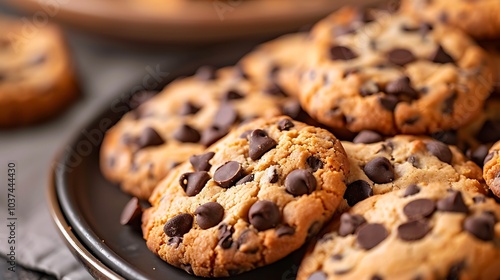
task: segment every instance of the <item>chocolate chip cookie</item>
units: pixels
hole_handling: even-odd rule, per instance
[[[484,162],[484,168],[483,170],[485,179],[487,184],[490,188],[493,194],[500,198],[500,156],[499,152],[500,150],[500,141],[494,144],[489,151],[489,154],[485,157]]]
[[[191,155],[200,153],[206,148],[228,133],[230,129],[241,123],[257,117],[269,117],[283,114],[287,96],[272,94],[245,78],[239,68],[228,67],[216,71],[210,68],[202,67],[195,76],[177,80],[166,87],[163,91],[124,116],[105,136],[101,152],[101,170],[108,179],[120,183],[124,191],[140,198],[147,199],[158,182],[167,174],[169,170],[181,162],[186,161]]]
[[[402,2],[402,11],[408,13],[417,15],[429,21],[449,24],[461,29],[465,32],[477,38],[492,38],[500,36],[500,19],[498,15],[500,12],[500,2],[493,0],[458,0],[454,1],[444,0],[406,0]]]
[[[400,135],[383,140],[381,135],[368,131],[362,131],[352,142],[342,141],[343,145],[349,158],[351,170],[347,182],[347,189],[344,195],[345,201],[341,208],[345,209],[371,196],[405,188],[415,184],[427,184],[439,182],[448,188],[483,193],[487,193],[482,176],[482,171],[477,165],[470,161],[454,146],[449,146],[441,142],[425,137]]]
[[[420,20],[412,16],[374,11],[368,14],[360,13],[358,9],[346,8],[318,23],[312,30],[314,49],[308,60],[309,65],[301,75],[300,86],[300,100],[305,110],[313,117],[331,127],[344,127],[352,131],[373,130],[389,136],[399,133],[410,134],[428,134],[445,130],[458,128],[472,121],[481,109],[492,88],[493,74],[484,50],[458,29],[438,23],[432,24]]]
[[[497,263],[500,258],[500,206],[491,199],[479,194],[449,190],[446,184],[435,183],[425,186],[415,186],[412,192],[407,192],[410,188],[372,197],[358,204],[335,220],[331,231],[319,240],[310,254],[305,257],[299,269],[297,280],[356,279],[498,279],[500,275],[500,268]]]
[[[62,32],[57,26],[50,24],[39,27],[29,26],[19,20],[11,18],[0,17],[0,29],[5,31],[0,33],[0,128],[13,127],[32,124],[40,122],[56,115],[65,109],[78,97],[79,93],[75,74],[68,49],[64,41]]]
[[[143,216],[143,233],[149,249],[167,262],[192,274],[208,277],[230,276],[275,262],[302,246],[308,237],[317,233],[325,221],[330,218],[341,201],[345,188],[344,182],[349,171],[348,159],[340,142],[326,130],[306,125],[285,116],[256,120],[240,127],[208,149],[194,156],[171,172],[155,189],[150,199],[152,207],[146,210]]]

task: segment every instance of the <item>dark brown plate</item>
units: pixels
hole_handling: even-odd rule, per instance
[[[131,197],[120,191],[119,187],[104,179],[99,168],[99,155],[100,143],[105,130],[119,119],[124,112],[114,112],[113,108],[120,108],[127,105],[125,101],[120,104],[114,104],[100,114],[80,132],[74,138],[64,149],[54,162],[52,178],[49,191],[52,216],[63,238],[68,246],[87,268],[94,277],[98,278],[121,279],[197,279],[181,270],[167,264],[148,250],[140,232],[119,224],[121,211]],[[274,264],[237,276],[230,279],[295,279],[295,275],[302,252],[295,252],[286,258]],[[169,75],[171,79],[193,73],[197,66],[173,72]],[[224,54],[227,64],[236,62],[237,55],[230,59],[228,53]],[[118,98],[126,96],[122,92]],[[219,58],[214,61],[224,61]]]

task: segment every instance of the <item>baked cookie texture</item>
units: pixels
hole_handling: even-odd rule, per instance
[[[0,58],[2,62],[0,66],[0,128],[17,127],[41,122],[58,114],[68,107],[79,95],[79,89],[73,65],[62,32],[57,26],[50,24],[38,28],[32,32],[28,32],[24,23],[12,18],[0,17],[0,29],[5,31],[0,34]]]
[[[489,151],[489,154],[485,157],[484,162],[484,166],[483,170],[485,179],[487,184],[490,188],[493,194],[500,198],[500,153],[499,155],[500,149],[500,140],[493,145]]]
[[[340,142],[326,130],[306,125],[286,117],[276,117],[256,120],[241,126],[211,147],[172,170],[154,191],[149,200],[152,206],[143,215],[143,235],[150,250],[172,265],[182,268],[194,275],[209,277],[230,276],[275,262],[302,246],[308,237],[317,233],[325,222],[333,215],[344,194],[346,177],[349,171],[348,159]]]
[[[298,272],[297,280],[344,279],[499,279],[500,273],[498,263],[500,256],[500,206],[491,199],[479,194],[460,191],[450,191],[445,184],[434,183],[427,185],[420,185],[412,192],[401,190],[372,197],[359,203],[348,212],[335,219],[331,226],[331,231],[322,237],[303,261]]]
[[[195,76],[180,79],[171,83],[160,93],[145,102],[136,109],[128,113],[112,128],[106,133],[101,150],[101,169],[106,178],[119,183],[124,191],[142,199],[147,199],[156,185],[176,165],[188,159],[191,155],[199,153],[225,135],[234,127],[241,123],[257,117],[270,117],[287,113],[283,105],[289,99],[278,91],[270,91],[248,80],[238,67],[228,67],[216,71],[208,68],[201,68]]]
[[[491,38],[495,38],[500,36],[500,19],[498,15],[500,11],[500,3],[495,0],[479,0],[475,1],[461,0],[452,1],[444,0],[435,0],[431,1],[423,0],[403,0],[400,8],[403,12],[417,15],[428,21],[446,23],[461,29],[468,34],[478,39]]]
[[[413,16],[377,11],[363,13],[353,8],[345,8],[321,21],[313,28],[311,34],[314,47],[309,57],[310,64],[304,69],[300,81],[300,99],[305,111],[322,123],[331,127],[340,128],[344,127],[355,132],[367,129],[377,131],[385,135],[404,134],[427,134],[457,128],[469,123],[478,115],[492,88],[493,78],[492,70],[485,51],[458,29],[438,23],[432,24],[420,20]]]
[[[344,195],[345,201],[340,209],[351,207],[371,196],[407,188],[409,186],[417,184],[426,184],[439,183],[445,188],[475,192],[486,194],[488,190],[482,177],[482,170],[474,163],[466,158],[457,147],[444,144],[428,137],[401,135],[383,140],[379,134],[377,139],[367,135],[378,135],[367,131],[361,133],[351,142],[343,141],[342,144],[348,156],[351,170],[347,180],[347,188]]]

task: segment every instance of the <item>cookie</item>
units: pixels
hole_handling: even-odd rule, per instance
[[[401,10],[406,13],[414,14],[420,16],[428,21],[446,23],[461,29],[468,34],[478,39],[485,38],[494,38],[500,36],[500,19],[498,15],[500,12],[500,3],[495,0],[480,0],[476,1],[460,0],[455,1],[439,0],[428,1],[426,0],[403,0]]]
[[[305,111],[321,122],[331,127],[344,127],[354,132],[365,130],[373,130],[387,135],[402,134],[428,134],[450,129],[456,129],[471,122],[481,110],[484,102],[490,93],[493,81],[492,72],[485,52],[468,37],[459,30],[442,24],[430,24],[419,20],[411,16],[374,11],[370,14],[359,14],[358,9],[346,8],[320,22],[313,28],[312,33],[314,48],[307,67],[301,77],[300,98]]]
[[[487,184],[491,190],[494,195],[500,198],[500,157],[499,153],[500,149],[500,141],[494,144],[489,151],[488,155],[485,157],[484,162],[483,175],[485,179]]]
[[[402,189],[415,184],[429,184],[438,182],[450,189],[463,190],[487,194],[487,189],[482,178],[482,171],[477,165],[470,161],[454,146],[449,146],[443,143],[427,137],[400,135],[383,140],[381,135],[374,132],[364,131],[354,138],[353,142],[342,141],[343,145],[349,158],[351,171],[347,180],[347,189],[344,196],[345,202],[341,208],[345,209],[358,203],[372,196]]]
[[[61,112],[78,97],[79,93],[75,74],[68,49],[64,40],[62,32],[57,26],[49,24],[36,28],[36,31],[26,32],[28,28],[23,22],[10,18],[0,17],[0,29],[7,31],[0,34],[0,58],[2,62],[0,66],[0,127],[17,127],[37,123],[53,117]]]
[[[318,241],[311,253],[306,256],[298,271],[297,280],[341,279],[500,279],[500,268],[497,263],[500,258],[500,206],[491,199],[479,194],[447,190],[448,186],[435,183],[426,186],[422,185],[415,192],[409,193],[403,190],[372,197],[358,204],[335,220],[332,230]]]
[[[302,246],[308,237],[317,233],[325,221],[330,218],[341,201],[345,188],[344,181],[349,171],[348,160],[340,142],[328,131],[291,120],[288,116],[256,120],[238,128],[204,152],[192,157],[186,162],[174,169],[155,189],[149,200],[152,206],[143,214],[143,235],[150,250],[172,265],[182,268],[192,274],[208,277],[230,276],[275,262]]]
[[[493,96],[500,96],[500,39],[495,39],[491,40],[482,40],[477,42],[486,50],[488,55],[489,55],[489,59],[493,67],[495,76],[494,77],[494,89],[492,93]]]
[[[101,170],[108,180],[119,183],[124,191],[142,199],[147,199],[156,185],[168,172],[171,168],[184,161],[188,160],[191,155],[200,153],[207,147],[228,133],[230,129],[241,123],[257,117],[269,117],[283,114],[282,104],[286,103],[287,97],[271,94],[264,88],[260,88],[244,77],[238,68],[229,67],[215,71],[209,68],[201,68],[195,76],[177,80],[166,87],[163,91],[124,116],[119,122],[106,133],[101,150]]]

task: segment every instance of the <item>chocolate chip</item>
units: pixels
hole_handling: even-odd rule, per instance
[[[449,280],[457,280],[461,279],[460,275],[462,271],[465,267],[465,263],[463,260],[452,265],[449,270],[446,279]]]
[[[488,214],[483,212],[479,215],[473,216],[466,218],[463,225],[465,230],[479,239],[485,241],[492,241],[495,236],[495,229],[494,231],[495,223],[495,217],[490,213]]]
[[[357,136],[353,139],[353,143],[359,144],[360,143],[365,144],[369,144],[378,142],[383,141],[383,136],[378,133],[374,131],[368,130],[364,130],[360,132],[359,132]]]
[[[403,66],[407,64],[415,61],[416,59],[412,52],[407,49],[399,48],[395,48],[390,51],[386,54],[389,61],[394,64],[401,66]]]
[[[249,135],[251,134],[252,130],[247,130],[243,132],[239,137],[239,138],[244,139],[248,139]]]
[[[387,158],[383,157],[377,157],[366,164],[363,170],[368,177],[374,182],[380,184],[388,183],[393,181],[395,177],[394,169],[391,163]]]
[[[385,88],[385,92],[391,95],[395,95],[396,96],[401,100],[410,101],[419,98],[419,94],[411,85],[410,77],[404,76],[393,81],[388,83]]]
[[[172,246],[176,248],[178,248],[178,247],[183,240],[182,237],[179,237],[175,236],[170,238],[169,238],[167,242],[167,245]]]
[[[172,237],[176,237],[174,236],[180,237],[189,232],[192,227],[193,219],[192,215],[185,213],[176,216],[167,221],[165,225],[164,226],[164,231],[167,236]]]
[[[219,239],[218,245],[224,249],[230,249],[233,243],[232,235],[234,232],[234,228],[230,227],[226,224],[221,224],[218,228],[218,241]]]
[[[453,113],[454,105],[455,102],[457,98],[457,93],[455,92],[454,91],[451,95],[444,100],[441,110],[443,114],[445,114],[449,115]]]
[[[453,155],[449,147],[445,144],[441,142],[437,141],[431,141],[426,143],[426,147],[429,152],[433,155],[437,157],[440,161],[450,164],[451,164]]]
[[[192,115],[196,114],[202,108],[198,107],[189,101],[187,101],[187,102],[183,104],[179,110],[179,115],[183,116]]]
[[[246,183],[251,182],[254,180],[254,174],[250,174],[248,175],[247,175],[242,178],[238,181],[237,181],[235,185],[241,185]]]
[[[196,220],[197,224],[203,229],[207,229],[212,227],[218,224],[222,221],[224,214],[224,209],[219,203],[215,202],[209,202],[200,206],[195,210]]]
[[[270,201],[266,200],[262,200],[256,202],[250,207],[248,217],[250,223],[259,231],[263,231],[277,226],[281,220],[281,216],[280,211],[277,205]]]
[[[407,217],[411,220],[416,220],[427,217],[433,214],[436,209],[436,203],[433,201],[429,199],[419,199],[409,202],[403,209],[403,211]]]
[[[379,96],[378,99],[379,102],[382,107],[387,110],[392,112],[395,108],[399,102],[399,99],[395,96],[390,95],[387,95],[383,96]]]
[[[369,183],[363,180],[358,180],[348,185],[344,194],[344,199],[346,199],[349,206],[353,206],[359,202],[364,200],[373,195],[373,191]]]
[[[317,271],[315,272],[309,276],[308,280],[327,280],[327,276],[324,272],[320,271]]]
[[[274,183],[278,182],[279,178],[278,170],[277,170],[276,166],[272,166],[267,169],[266,170],[266,175],[269,179],[269,183],[273,184]]]
[[[483,164],[484,165],[491,160],[492,160],[495,154],[495,151],[494,151],[490,153],[485,157]]]
[[[138,198],[134,197],[129,200],[129,201],[122,210],[120,218],[120,224],[123,225],[128,225],[136,227],[140,227],[142,213],[142,209],[140,206]]]
[[[476,204],[478,204],[486,202],[486,198],[482,195],[478,195],[478,196],[473,197],[473,202]]]
[[[350,48],[343,46],[333,46],[330,50],[330,58],[333,60],[350,60],[356,58],[357,56]]]
[[[287,225],[280,225],[276,230],[276,235],[279,237],[287,236],[291,236],[295,234],[295,228],[291,227]]]
[[[427,221],[423,220],[415,220],[399,225],[397,231],[398,229],[398,237],[403,240],[408,241],[414,241],[422,239],[431,229]]]
[[[215,116],[212,125],[220,129],[228,128],[232,126],[238,119],[238,113],[232,105],[228,103],[223,103],[220,107]]]
[[[471,149],[467,150],[466,154],[467,156],[468,157],[479,166],[482,167],[485,159],[488,154],[489,149],[487,145],[480,145],[474,149]]]
[[[277,84],[274,83],[270,85],[264,90],[264,94],[265,93],[271,96],[278,97],[288,97],[288,96],[282,88]]]
[[[215,80],[216,76],[216,72],[214,67],[210,66],[203,66],[197,69],[196,74],[195,74],[197,78],[203,81]]]
[[[309,240],[313,237],[317,235],[321,229],[323,225],[324,224],[318,221],[316,221],[312,223],[308,229],[307,234],[307,235],[306,239]]]
[[[407,162],[411,163],[413,167],[418,168],[420,168],[420,162],[416,155],[411,155],[407,158]]]
[[[357,234],[357,241],[360,246],[364,249],[369,250],[373,248],[387,238],[388,234],[387,230],[385,228],[382,224],[372,223],[374,224],[365,224],[359,227]]]
[[[363,216],[354,214],[355,215],[352,215],[348,213],[343,213],[340,218],[340,226],[338,232],[340,236],[344,237],[351,234],[354,234],[357,229],[362,225],[366,223],[366,221]]]
[[[379,92],[380,90],[380,88],[375,82],[371,81],[367,81],[367,82],[363,84],[360,88],[360,95],[364,97],[372,95]]]
[[[260,129],[255,129],[257,130],[252,131],[249,138],[249,143],[250,147],[249,151],[249,155],[252,160],[258,160],[266,153],[270,150],[277,146],[277,142],[268,136],[268,135],[265,131]]]
[[[200,133],[195,129],[187,124],[182,124],[178,129],[173,132],[173,138],[181,142],[186,143],[196,143],[200,141],[201,137]]]
[[[210,127],[203,131],[201,137],[200,143],[205,146],[207,147],[211,145],[223,137],[229,132],[229,128],[220,128],[216,126],[210,126]]]
[[[163,139],[154,128],[150,127],[146,127],[142,132],[142,133],[137,140],[138,149],[142,149],[148,147],[154,146],[158,146],[164,144],[165,142]]]
[[[244,172],[242,167],[240,163],[235,161],[229,161],[223,165],[218,168],[214,173],[214,181],[220,186],[224,188],[228,188],[232,186],[240,179],[244,176]]]
[[[430,32],[434,30],[434,26],[431,24],[425,22],[420,25],[419,33],[420,32],[422,36],[425,36]]]
[[[414,125],[418,120],[419,122],[420,118],[419,116],[415,116],[404,120],[403,123],[406,125]]]
[[[179,181],[180,184],[183,188],[188,196],[194,196],[201,192],[207,182],[211,179],[209,173],[204,171],[200,171],[198,172],[193,172],[182,174]]]
[[[230,90],[225,94],[224,99],[224,101],[229,101],[234,100],[243,99],[245,96],[236,90]]]
[[[421,190],[419,186],[414,184],[410,184],[406,189],[403,196],[404,197],[412,196],[420,192],[420,190]]]
[[[310,194],[316,189],[317,183],[316,179],[310,171],[303,169],[297,169],[289,173],[285,180],[285,187],[287,192],[295,196],[300,196],[306,194]]]
[[[186,272],[191,275],[194,275],[194,272],[191,265],[189,264],[180,264],[180,268],[184,270]]]
[[[332,260],[337,261],[341,261],[343,259],[343,255],[339,254],[334,254],[336,255],[332,255],[331,258]]]
[[[446,130],[444,131],[439,131],[431,134],[431,137],[435,139],[448,145],[456,145],[458,142],[458,138],[457,131],[455,130]]]
[[[281,119],[278,123],[278,129],[281,131],[287,131],[294,127],[294,123],[291,120],[287,119]]]
[[[482,143],[486,143],[495,142],[499,140],[500,138],[500,121],[488,120],[486,121],[485,121],[483,125],[479,131],[476,135],[476,138]]]
[[[440,211],[450,212],[467,213],[469,212],[468,208],[463,199],[462,193],[458,191],[452,191],[452,193],[446,197],[442,199],[437,202],[437,209]]]
[[[312,171],[312,172],[316,172],[317,170],[322,169],[324,165],[320,158],[318,158],[314,156],[309,156],[306,161],[308,165]]]
[[[213,152],[209,152],[202,154],[198,155],[194,155],[189,158],[189,160],[195,171],[209,171],[212,165],[208,162],[214,157],[215,153]]]
[[[430,56],[429,60],[435,63],[439,63],[443,64],[448,63],[455,63],[455,61],[444,49],[440,44],[431,56]]]

